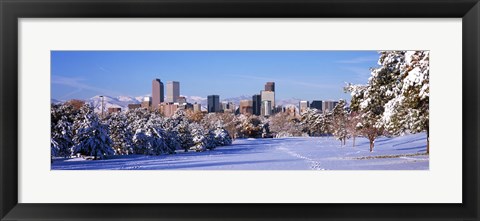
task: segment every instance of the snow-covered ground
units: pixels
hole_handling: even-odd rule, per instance
[[[52,170],[158,170],[169,169],[192,170],[429,170],[429,157],[425,154],[426,148],[426,133],[416,134],[393,138],[382,137],[376,140],[374,152],[370,154],[368,140],[364,138],[356,138],[356,147],[352,147],[352,139],[348,140],[346,146],[341,146],[339,141],[331,137],[306,137],[263,139],[241,139],[234,141],[231,146],[219,147],[213,151],[180,153],[174,155],[152,156],[137,155],[123,156],[114,156],[106,160],[84,160],[80,158],[53,160]]]

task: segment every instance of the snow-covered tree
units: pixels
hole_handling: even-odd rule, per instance
[[[241,137],[256,138],[261,137],[264,133],[268,132],[268,125],[265,125],[265,120],[260,117],[253,115],[246,116],[242,114],[239,118],[240,122],[241,123],[237,125],[237,132]]]
[[[352,143],[352,147],[355,147],[355,143],[356,137],[360,135],[360,131],[358,130],[359,124],[361,121],[360,115],[357,113],[359,112],[351,111],[348,113],[347,128],[347,132],[350,137],[352,137],[353,141]]]
[[[153,112],[147,113],[135,113],[135,116],[140,116],[134,120],[132,124],[135,129],[135,133],[133,137],[134,151],[137,154],[154,155],[167,154],[173,154],[178,146],[178,143],[173,143],[171,139],[178,139],[175,133],[175,136],[165,130],[163,126],[165,122],[159,113]]]
[[[345,100],[340,100],[336,106],[334,108],[332,112],[333,119],[332,123],[333,135],[338,139],[339,139],[342,145],[345,145],[346,140],[348,137],[347,124],[348,126],[348,113],[346,110],[346,104]]]
[[[68,102],[63,104],[53,104],[51,107],[51,149],[52,156],[63,157],[68,157],[72,155],[71,149],[74,145],[73,141],[74,129],[73,124],[77,114],[80,111]]]
[[[241,137],[243,136],[239,134],[240,130],[239,130],[241,122],[247,118],[245,115],[240,115],[236,116],[235,114],[231,113],[210,113],[206,115],[205,115],[203,119],[201,120],[201,124],[206,128],[212,130],[216,129],[216,123],[219,121],[223,124],[223,128],[226,129],[233,139],[234,139],[239,136]]]
[[[81,107],[79,115],[76,122],[76,133],[73,140],[75,144],[72,150],[74,154],[79,153],[90,156],[94,156],[94,159],[101,158],[102,160],[105,156],[114,154],[114,150],[112,148],[112,142],[110,138],[108,130],[108,126],[101,123],[98,117],[94,112],[90,105],[87,104]]]
[[[375,138],[382,134],[384,129],[391,133],[396,134],[409,130],[413,132],[424,130],[428,125],[428,52],[382,51],[378,60],[379,67],[373,68],[367,85],[347,85],[346,90],[352,94],[352,110],[359,113],[362,120],[357,127],[370,139],[370,150],[373,150]],[[407,100],[411,102],[403,102]]]
[[[115,113],[109,116],[106,121],[109,126],[110,133],[110,137],[112,141],[112,146],[115,150],[115,154],[120,155],[129,154],[133,154],[133,132],[131,127],[129,127],[127,115],[123,112],[118,112],[120,113]]]
[[[201,125],[197,123],[194,123],[190,124],[190,129],[192,133],[193,139],[193,146],[189,149],[195,151],[200,152],[204,151],[208,149],[213,149],[217,146],[216,145],[213,134],[208,130],[206,129]]]
[[[152,139],[151,137],[147,135],[147,131],[143,128],[137,128],[132,139],[134,145],[133,152],[136,154],[146,154],[146,155],[151,153],[150,148],[151,150],[152,143]]]
[[[223,124],[223,128],[228,132],[232,139],[235,139],[238,135],[235,133],[237,132],[236,128],[240,123],[240,122],[235,114],[231,113],[221,113],[219,117]]]
[[[65,157],[69,157],[72,153],[71,149],[74,144],[72,139],[73,137],[72,129],[72,125],[68,120],[67,116],[62,116],[60,120],[55,123],[52,128],[51,135],[52,156]]]
[[[232,144],[232,140],[231,137],[228,132],[224,127],[223,123],[220,121],[218,121],[216,125],[216,129],[214,130],[213,130],[215,145],[218,146],[223,146],[230,145]]]
[[[353,112],[359,113],[361,121],[356,125],[356,129],[360,132],[360,134],[368,138],[370,143],[370,152],[373,152],[374,144],[377,137],[383,133],[383,128],[379,126],[378,122],[383,112],[383,101],[377,101],[381,99],[374,96],[379,94],[377,93],[368,93],[369,86],[359,85],[348,85],[345,89],[346,91],[351,92],[351,102],[350,107]]]
[[[317,122],[314,124],[318,125],[319,129],[323,135],[324,134],[329,135],[333,133],[333,116],[332,112],[328,111],[323,112],[325,113],[320,114],[318,118],[317,117]]]
[[[161,126],[160,119],[156,117],[151,117],[153,118],[150,118],[145,127],[146,133],[145,135],[150,138],[149,147],[148,146],[149,152],[148,154],[155,155],[166,154],[170,154],[174,153],[175,149],[168,145],[168,135]]]
[[[51,141],[51,159],[53,156],[57,156],[58,152],[60,148],[57,142],[52,138],[50,139]]]
[[[427,153],[429,153],[429,51],[407,51],[403,53],[403,58],[399,70],[398,82],[391,92],[394,97],[385,104],[385,111],[382,117],[382,121],[387,131],[393,134],[400,134],[406,132],[415,133],[427,131]]]
[[[183,148],[186,153],[193,144],[193,138],[190,130],[188,118],[186,116],[185,112],[181,110],[178,110],[172,117],[173,122],[174,120],[175,127],[174,125],[174,129],[178,134],[179,140],[182,150]]]
[[[284,137],[301,136],[302,134],[302,126],[300,125],[300,121],[296,118],[291,116],[287,113],[277,113],[269,118],[269,127],[271,131],[275,134],[275,137]]]
[[[315,109],[307,108],[300,116],[300,123],[303,128],[303,131],[307,133],[310,136],[314,136],[319,135],[322,133],[320,129],[320,127],[321,121],[319,120],[321,116],[320,117],[321,114]]]

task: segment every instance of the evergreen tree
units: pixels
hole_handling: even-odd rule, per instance
[[[323,122],[320,119],[321,117],[319,113],[318,113],[316,109],[307,108],[300,116],[300,125],[302,125],[303,129],[303,131],[307,133],[310,136],[315,136],[320,134],[321,132],[321,128],[320,124]]]
[[[318,118],[317,119],[316,126],[317,124],[321,133],[327,135],[327,136],[333,133],[333,114],[327,110],[324,113],[320,114]]]
[[[106,121],[108,123],[110,132],[110,137],[112,141],[112,146],[115,151],[115,154],[121,155],[128,154],[133,154],[133,132],[131,127],[129,127],[127,115],[122,112],[118,113],[115,113],[109,116]]]
[[[71,149],[74,145],[73,141],[74,129],[73,124],[77,114],[78,114],[79,110],[74,108],[69,102],[60,105],[56,104],[51,104],[51,148],[52,148],[51,152],[52,156],[63,157],[68,157],[72,155]]]
[[[190,130],[189,123],[188,119],[184,111],[180,110],[175,112],[171,119],[171,125],[170,125],[173,129],[178,135],[178,141],[181,147],[186,153],[193,144],[193,138]]]
[[[219,121],[216,124],[216,128],[213,132],[214,136],[214,141],[216,146],[223,146],[230,145],[232,144],[232,140],[228,132],[224,127],[223,122]]]
[[[155,117],[151,117],[153,118],[150,118],[145,127],[146,133],[145,135],[151,139],[149,139],[148,154],[152,155],[169,154],[174,153],[175,149],[171,149],[167,142],[168,137],[167,139],[168,134],[161,128],[161,124],[157,121],[162,120]]]
[[[134,146],[133,152],[136,154],[143,154],[147,155],[151,153],[150,148],[151,150],[151,146],[152,140],[151,142],[151,137],[147,135],[147,131],[143,128],[137,128],[132,139]]]
[[[352,96],[350,107],[353,112],[359,113],[360,118],[360,122],[356,125],[356,129],[364,136],[368,138],[370,143],[370,152],[373,152],[374,145],[376,138],[382,134],[383,128],[378,126],[377,122],[378,122],[383,112],[383,106],[380,101],[376,101],[377,98],[372,95],[379,95],[376,93],[368,94],[369,86],[357,85],[348,85],[345,89],[350,92]]]
[[[411,51],[382,51],[377,64],[381,65],[377,68],[373,68],[367,85],[363,86],[348,85],[345,89],[352,93],[352,110],[360,114],[362,121],[358,124],[358,128],[370,139],[370,149],[372,152],[375,138],[383,133],[384,129],[391,134],[399,134],[406,131],[415,132],[426,130],[428,135],[428,121],[429,69],[428,65],[429,59],[429,52],[419,51],[415,52]]]
[[[338,139],[339,139],[342,145],[345,145],[346,140],[348,137],[347,127],[348,121],[348,114],[346,110],[346,104],[345,100],[340,100],[339,102],[334,108],[332,112],[333,119],[332,123],[333,135]]]
[[[190,149],[195,151],[200,152],[204,151],[208,149],[213,149],[216,147],[215,142],[214,135],[209,131],[211,130],[206,130],[204,127],[197,123],[193,123],[189,125],[192,132],[193,138],[193,145]]]
[[[72,155],[71,149],[73,145],[72,137],[73,139],[72,128],[71,123],[68,121],[67,116],[62,116],[60,120],[58,120],[56,124],[54,124],[51,132],[52,156],[63,157],[68,157]]]
[[[108,126],[100,123],[98,116],[94,113],[92,108],[88,104],[81,107],[79,115],[75,124],[77,124],[76,128],[76,133],[74,137],[75,146],[73,148],[73,153],[79,153],[91,156],[94,156],[94,159],[101,158],[102,160],[105,156],[114,154],[114,150],[112,148],[112,142],[109,136],[108,130]]]
[[[404,53],[404,57],[402,65],[400,67],[400,73],[398,86],[391,92],[394,96],[385,106],[385,111],[382,118],[382,122],[390,133],[395,134],[400,134],[405,132],[416,133],[426,131],[427,133],[427,153],[429,153],[429,51],[409,51]]]
[[[134,151],[137,154],[154,155],[167,154],[171,154],[175,152],[176,145],[171,145],[171,136],[173,136],[163,129],[164,120],[158,113],[154,112],[148,113],[142,112],[134,113],[135,119],[132,124],[135,129],[135,133],[133,137]]]

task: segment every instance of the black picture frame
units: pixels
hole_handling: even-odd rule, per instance
[[[173,220],[274,220],[372,220],[479,220],[479,117],[479,58],[480,5],[477,0],[277,0],[141,0],[119,0],[115,1],[103,0],[96,1],[92,0],[0,0],[1,29],[0,90],[0,172],[0,220]],[[177,17],[211,17],[215,18],[238,17],[288,17],[325,17],[340,18],[344,17],[399,18],[440,18],[449,17],[462,18],[463,70],[462,76],[463,166],[463,203],[459,204],[28,204],[18,203],[18,155],[17,151],[18,139],[18,18],[52,18],[65,18],[84,17],[90,18]]]

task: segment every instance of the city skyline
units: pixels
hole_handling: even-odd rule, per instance
[[[297,98],[304,100],[329,100],[348,99],[350,95],[343,92],[344,82],[359,83],[366,83],[370,74],[369,67],[375,67],[378,56],[377,51],[52,51],[51,70],[51,85],[52,93],[51,98],[59,100],[78,99],[87,99],[96,95],[103,94],[109,96],[152,96],[149,82],[158,77],[162,82],[177,81],[183,85],[179,95],[206,97],[212,94],[218,94],[222,98],[245,96],[252,96],[259,93],[258,89],[263,87],[266,82],[275,82],[275,87],[281,88],[275,95],[277,99],[284,99]]]

